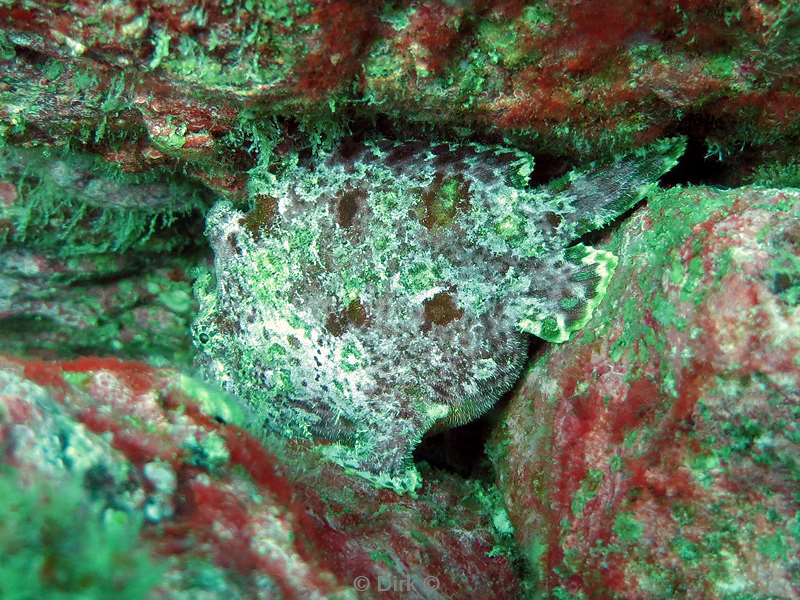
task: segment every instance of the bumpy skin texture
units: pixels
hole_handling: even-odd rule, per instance
[[[398,489],[415,486],[411,452],[428,429],[463,424],[484,412],[513,384],[525,359],[529,332],[558,343],[585,324],[605,289],[617,260],[612,254],[573,242],[581,235],[603,225],[640,200],[682,151],[682,140],[664,140],[606,167],[593,166],[585,173],[574,172],[547,188],[529,189],[526,184],[534,162],[529,155],[502,147],[374,141],[343,146],[318,165],[299,166],[258,199],[249,215],[221,202],[209,213],[207,231],[215,256],[216,281],[209,275],[198,282],[200,312],[193,329],[203,373],[243,399],[263,418],[265,427],[287,435],[331,439],[330,454],[337,461]]]

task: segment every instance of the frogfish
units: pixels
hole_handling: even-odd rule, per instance
[[[587,233],[604,227],[645,198],[684,151],[683,138],[663,139],[606,163],[592,163],[545,185],[529,185],[535,158],[514,148],[466,143],[371,140],[344,142],[330,153],[300,163],[252,199],[250,210],[240,210],[228,201],[219,201],[207,215],[206,233],[214,254],[213,268],[198,279],[195,289],[201,306],[192,328],[200,371],[241,401],[268,433],[320,441],[330,459],[382,486],[404,491],[419,484],[411,453],[427,433],[465,424],[486,412],[516,382],[527,359],[530,336],[560,344],[585,325],[605,293],[619,258],[610,252],[581,242]]]

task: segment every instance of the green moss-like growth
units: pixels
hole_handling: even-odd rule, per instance
[[[794,188],[800,188],[800,162],[795,160],[784,162],[773,162],[761,165],[755,170],[750,180],[753,184],[779,188],[793,187]]]
[[[32,600],[45,598],[55,600],[106,600],[111,597],[120,600],[139,600],[147,596],[159,582],[164,569],[152,559],[139,537],[139,526],[129,515],[100,508],[88,502],[88,495],[76,481],[30,485],[20,479],[14,471],[5,468],[0,471],[0,556],[0,596],[6,600]]]
[[[78,353],[107,354],[165,362],[189,363],[188,322],[194,306],[188,274],[197,257],[170,256],[184,248],[194,253],[191,237],[186,235],[192,218],[198,218],[206,203],[207,192],[164,169],[131,175],[97,157],[63,150],[7,146],[0,150],[0,272],[0,342],[8,351],[26,355],[45,352],[67,357]]]
[[[0,246],[14,244],[64,257],[107,252],[120,253],[135,250],[171,251],[185,244],[185,240],[178,236],[159,234],[173,225],[178,217],[203,207],[206,197],[200,189],[163,172],[154,172],[134,175],[125,173],[98,158],[66,151],[30,149],[9,146],[0,150],[0,180],[8,190],[8,199],[0,205]]]
[[[153,364],[190,366],[191,362],[190,322],[196,306],[186,272],[194,265],[191,259],[175,258],[162,266],[150,267],[145,274],[127,273],[119,280],[119,273],[87,270],[63,271],[15,278],[5,277],[0,278],[7,287],[7,295],[0,300],[0,310],[6,314],[0,320],[0,345],[9,353],[24,356],[38,356],[43,355],[69,357],[85,354],[114,355],[122,357],[144,359]],[[79,263],[90,265],[90,259],[82,258]]]

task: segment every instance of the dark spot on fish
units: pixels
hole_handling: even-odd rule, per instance
[[[463,159],[464,155],[463,149],[451,149],[449,145],[445,144],[441,144],[436,146],[432,149],[435,155],[436,155],[432,163],[438,168],[453,164],[455,162]]]
[[[218,330],[222,333],[226,335],[234,335],[240,332],[240,328],[236,322],[232,320],[221,315],[214,316],[214,322]]]
[[[505,151],[494,155],[496,161],[503,163],[507,162],[510,163],[514,161],[518,158],[514,153]]]
[[[329,333],[335,337],[339,337],[344,332],[346,325],[345,320],[338,314],[332,312],[327,316],[325,326]]]
[[[562,221],[562,217],[556,213],[552,212],[546,212],[544,216],[549,225],[554,229],[558,227]]]
[[[325,328],[335,337],[339,337],[349,326],[362,327],[368,323],[368,315],[365,308],[359,299],[355,299],[349,303],[347,307],[342,311],[338,313],[330,313],[327,318]]]
[[[384,160],[385,164],[391,167],[395,167],[405,162],[414,156],[419,151],[421,147],[419,143],[409,142],[395,147],[389,151]]]
[[[446,292],[440,292],[430,299],[423,302],[424,312],[423,332],[431,329],[432,324],[441,325],[446,325],[461,318],[464,313],[455,303],[450,293]]]
[[[252,210],[244,217],[240,220],[240,224],[247,229],[256,241],[261,240],[263,232],[269,228],[273,221],[277,212],[277,208],[278,204],[276,199],[266,195],[259,195],[255,200]]]
[[[362,141],[354,138],[348,138],[341,143],[338,148],[339,157],[345,160],[353,160],[358,154],[364,150],[364,145]]]
[[[420,220],[426,228],[433,229],[450,225],[454,220],[459,212],[465,212],[469,210],[469,182],[460,174],[445,176],[441,171],[435,175],[433,183],[422,194],[422,202]]]
[[[227,237],[226,240],[230,247],[234,250],[239,251],[236,234],[234,232],[230,232]]]
[[[346,228],[352,226],[357,213],[362,203],[366,200],[367,194],[363,189],[349,189],[341,192],[337,198],[337,223],[342,227]]]
[[[348,322],[358,327],[365,325],[367,323],[368,317],[366,309],[358,298],[349,303],[345,311],[345,315]]]

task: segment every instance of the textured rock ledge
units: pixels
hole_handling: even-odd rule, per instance
[[[494,439],[492,454],[518,540],[540,587],[559,597],[664,597],[791,598],[799,593],[800,516],[797,491],[800,478],[800,365],[799,192],[751,188],[723,191],[704,188],[675,189],[657,195],[614,234],[607,245],[623,257],[606,299],[590,325],[570,342],[542,353],[514,395]]]
[[[43,148],[0,147],[0,342],[5,352],[38,357],[73,357],[85,353],[144,359],[152,363],[187,367],[191,362],[189,327],[195,307],[191,290],[191,273],[203,256],[191,227],[200,220],[210,193],[178,176],[159,172],[133,175],[104,160],[82,153]]]
[[[90,1],[78,3],[6,2],[0,9],[0,34],[2,136],[14,141],[76,141],[130,167],[153,166],[179,158],[190,173],[232,196],[240,192],[251,149],[270,147],[269,115],[299,118],[301,131],[318,138],[347,123],[343,115],[387,116],[392,120],[483,134],[513,134],[522,145],[562,155],[592,157],[629,149],[681,129],[708,140],[710,151],[727,157],[745,145],[759,149],[776,148],[800,135],[800,97],[797,92],[800,12],[793,1],[660,1],[649,3],[546,0],[535,1],[395,2],[336,0],[245,2],[107,2]]]
[[[85,598],[144,598],[406,598],[411,590],[420,598],[516,598],[520,587],[505,553],[509,526],[498,496],[489,489],[432,471],[416,499],[374,489],[361,479],[348,477],[304,447],[270,444],[271,452],[233,423],[243,423],[243,416],[227,398],[172,370],[155,370],[141,363],[88,358],[67,362],[40,362],[1,358],[0,371],[0,490],[13,491],[0,497],[0,547],[4,556],[20,557],[1,567],[0,592],[46,597],[58,590]]]

